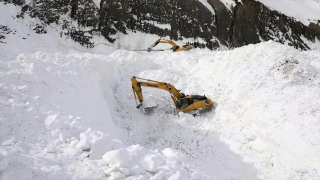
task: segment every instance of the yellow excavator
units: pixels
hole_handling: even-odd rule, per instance
[[[181,47],[179,46],[171,40],[162,39],[158,39],[154,44],[152,44],[150,48],[147,49],[150,51],[152,50],[152,47],[154,47],[158,45],[160,43],[164,43],[172,45],[172,48],[170,48],[174,51],[173,52],[185,51],[189,50],[193,48],[191,45],[185,45]]]
[[[161,89],[169,92],[174,103],[174,104],[179,111],[184,112],[189,112],[193,114],[194,116],[198,114],[194,111],[206,110],[210,110],[212,108],[213,104],[212,100],[206,97],[207,96],[195,95],[186,95],[182,93],[169,83],[161,82],[153,80],[140,78],[133,76],[131,79],[134,97],[136,101],[138,99],[139,103],[137,106],[138,110],[143,104],[143,96],[141,86],[155,88]],[[137,79],[144,80],[142,81],[138,81]]]

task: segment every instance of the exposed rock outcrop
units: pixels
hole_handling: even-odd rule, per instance
[[[304,50],[311,49],[307,45],[302,38],[303,37],[310,41],[314,42],[316,35],[316,31],[309,27],[304,25],[300,22],[294,20],[294,18],[288,17],[276,11],[271,10],[267,7],[259,2],[251,0],[242,0],[242,3],[238,3],[234,9],[234,24],[232,28],[232,32],[231,43],[234,47],[237,47],[249,44],[253,44],[258,43],[262,41],[273,40],[282,43],[286,42],[290,45],[295,47],[295,48]],[[315,24],[311,26],[315,29],[320,26]]]
[[[234,0],[235,7],[226,7],[225,4],[218,0],[207,0],[214,10],[214,14],[203,4],[197,0],[100,0],[100,9],[90,0],[34,0],[26,4],[24,0],[2,0],[6,3],[12,3],[22,7],[22,12],[16,16],[21,19],[25,16],[38,17],[42,22],[34,24],[30,27],[38,33],[46,33],[46,25],[54,23],[62,27],[60,33],[61,37],[69,37],[84,46],[90,48],[94,46],[92,39],[93,34],[101,35],[107,40],[112,43],[116,41],[118,33],[140,32],[158,35],[160,37],[169,37],[174,40],[188,39],[190,44],[196,47],[214,49],[225,46],[230,48],[272,40],[293,46],[298,49],[306,50],[311,48],[307,45],[316,39],[320,39],[320,21],[306,26],[300,22],[279,12],[272,10],[261,3],[254,0]]]
[[[216,34],[215,19],[211,12],[204,6],[196,0],[178,0],[174,1],[164,0],[159,0],[137,1],[133,0],[129,1],[119,0],[102,0],[100,5],[101,25],[101,32],[109,41],[113,41],[116,39],[112,36],[118,32],[127,33],[127,31],[140,31],[145,33],[156,34],[161,37],[168,36],[175,41],[184,38],[192,38],[195,40],[193,44],[195,46],[207,47],[211,49],[218,47],[218,44],[212,40]],[[201,38],[205,40],[207,44],[196,43],[196,38]],[[163,28],[160,26],[167,26],[167,28]]]
[[[5,35],[8,34],[12,33],[12,30],[6,26],[0,25],[0,43],[5,43],[4,38],[5,40]]]

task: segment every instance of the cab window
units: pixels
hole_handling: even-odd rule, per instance
[[[194,98],[183,98],[185,99],[181,99],[181,108],[186,108],[187,107],[194,102],[193,99]]]

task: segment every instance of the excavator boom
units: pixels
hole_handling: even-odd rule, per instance
[[[160,43],[164,43],[172,45],[172,48],[173,52],[185,51],[188,50],[192,49],[192,46],[190,45],[185,45],[181,47],[179,46],[171,40],[162,39],[158,39],[155,43],[150,46],[154,47],[156,46]]]
[[[133,91],[135,99],[138,99],[139,103],[140,104],[136,107],[139,108],[142,106],[143,100],[143,95],[142,91],[141,86],[155,88],[161,89],[169,92],[174,103],[178,110],[184,112],[201,109],[208,108],[212,107],[212,100],[206,97],[207,96],[195,95],[186,95],[182,93],[169,83],[161,82],[153,80],[140,78],[133,76],[131,79]],[[136,79],[140,79],[144,81],[139,81]]]
[[[143,103],[143,98],[141,86],[149,87],[154,88],[162,89],[167,91],[171,94],[172,94],[173,101],[176,102],[177,100],[178,99],[184,97],[184,94],[179,92],[175,87],[170,84],[163,82],[159,82],[154,80],[139,78],[138,78],[134,76],[131,78],[132,84],[132,86],[134,94],[135,100],[137,97],[141,105],[142,101]],[[145,80],[140,82],[136,79],[140,79]]]
[[[178,45],[176,44],[171,40],[159,39],[151,46],[154,47],[160,43],[164,43],[172,45],[174,47]]]

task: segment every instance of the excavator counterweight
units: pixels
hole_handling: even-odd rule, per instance
[[[134,97],[137,101],[138,98],[139,104],[138,103],[137,108],[141,107],[143,103],[143,96],[141,86],[147,87],[156,88],[164,90],[169,92],[174,103],[174,104],[179,111],[184,112],[190,112],[196,110],[208,109],[212,107],[213,103],[211,99],[207,98],[206,96],[196,95],[186,95],[182,93],[169,83],[161,82],[153,80],[140,78],[133,76],[131,79],[134,96]],[[138,81],[137,79],[144,80],[142,81]]]

